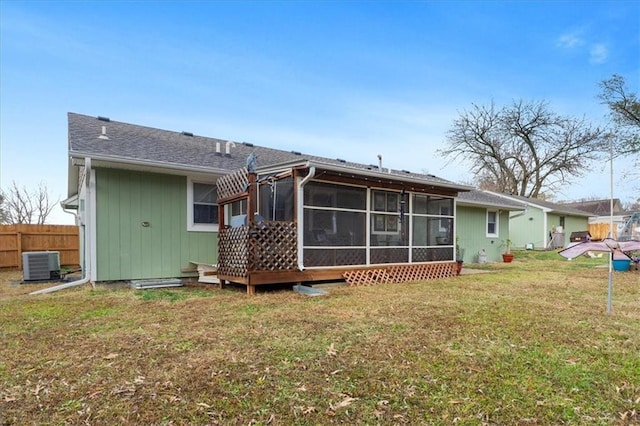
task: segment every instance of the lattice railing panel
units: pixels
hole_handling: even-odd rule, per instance
[[[409,250],[406,248],[379,248],[371,248],[370,253],[370,263],[373,264],[396,263],[404,263],[408,262],[408,256]]]
[[[219,240],[218,251],[218,274],[237,277],[246,277],[248,265],[248,252],[249,230],[249,226],[243,226],[234,228],[223,228],[219,230],[218,236]]]
[[[246,168],[241,169],[219,178],[216,183],[217,187],[218,198],[221,199],[232,197],[248,191],[248,172]]]
[[[305,248],[304,253],[304,263],[305,267],[330,266],[359,265],[366,265],[366,249],[362,248],[353,249],[351,248],[344,249],[322,248]]]
[[[350,286],[358,286],[391,283],[400,283],[412,281],[446,278],[456,275],[456,263],[447,262],[447,263],[414,264],[402,265],[397,265],[386,267],[363,269],[358,270],[356,269],[344,272],[343,276]]]
[[[290,222],[268,221],[270,222],[262,222],[254,225],[252,235],[249,241],[249,250],[250,254],[248,267],[250,271],[271,271],[294,270],[298,270],[297,247],[297,232],[296,223]]]
[[[439,262],[446,261],[454,259],[454,251],[453,247],[446,247],[442,248],[414,248],[412,251],[412,262]]]

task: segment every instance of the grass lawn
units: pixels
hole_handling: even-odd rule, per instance
[[[239,291],[203,286],[149,290],[74,288],[40,297],[27,294],[45,285],[17,285],[21,272],[0,272],[0,423],[4,425],[45,424],[243,424],[300,425],[357,424],[640,424],[640,272],[614,272],[613,313],[606,316],[607,274],[605,259],[564,260],[554,252],[516,252],[514,263],[482,265],[490,273],[465,275],[449,279],[369,287],[335,287],[328,296],[310,298],[290,291],[262,291],[253,297]]]

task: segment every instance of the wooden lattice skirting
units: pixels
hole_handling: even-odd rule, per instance
[[[412,264],[410,265],[397,265],[385,267],[354,270],[350,270],[343,273],[343,277],[350,286],[359,286],[389,283],[400,283],[412,281],[445,278],[456,275],[456,263],[448,262],[446,263]]]

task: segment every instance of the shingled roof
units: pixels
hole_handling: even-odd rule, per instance
[[[367,173],[381,172],[376,165],[367,165],[340,159],[333,159],[264,147],[244,142],[237,142],[195,135],[191,133],[171,131],[114,121],[104,117],[95,117],[68,112],[69,156],[73,158],[90,158],[109,162],[164,167],[188,171],[196,171],[223,174],[245,167],[247,157],[253,152],[260,167],[307,160]],[[432,175],[411,172],[404,170],[394,170],[384,169],[385,176],[400,179],[420,180],[433,185],[441,185],[462,190],[470,189]]]
[[[611,214],[611,199],[603,199],[601,200],[591,200],[563,203],[566,207],[575,208],[590,213],[594,216],[603,216]],[[613,214],[622,214],[624,213],[619,199],[615,198],[613,201]]]
[[[473,190],[472,191],[459,193],[457,203],[459,205],[477,206],[488,207],[493,207],[504,210],[516,211],[525,209],[525,205],[521,202],[513,201],[485,191]]]
[[[535,198],[531,198],[522,196],[507,194],[500,194],[496,193],[494,194],[514,201],[539,207],[548,210],[549,212],[575,216],[590,217],[590,213],[560,204],[547,201]]]
[[[244,167],[249,154],[254,152],[261,162],[278,163],[302,158],[294,153],[255,146],[250,144],[200,136],[189,133],[164,130],[120,122],[101,117],[93,117],[69,112],[68,116],[69,134],[69,152],[71,156],[95,158],[114,161],[125,160],[160,166],[164,165],[181,166],[186,170],[194,168],[210,169],[211,171],[226,172]],[[227,151],[227,143],[229,143],[230,156],[225,155]],[[215,152],[218,146],[220,152]]]

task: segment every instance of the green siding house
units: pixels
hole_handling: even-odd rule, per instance
[[[428,252],[444,253],[440,260],[454,264],[455,196],[472,188],[432,176],[382,168],[378,165],[365,165],[257,146],[251,144],[198,136],[188,132],[175,132],[115,121],[108,118],[68,113],[68,198],[62,203],[64,208],[77,210],[77,223],[80,227],[81,256],[84,278],[93,282],[141,279],[184,278],[196,276],[194,264],[218,264],[219,246],[218,220],[220,216],[231,217],[238,214],[233,209],[247,209],[238,203],[220,207],[217,184],[220,179],[248,166],[248,158],[256,158],[261,168],[277,165],[313,162],[323,166],[315,179],[320,181],[330,175],[335,185],[351,185],[360,181],[368,197],[376,196],[379,187],[389,192],[388,199],[408,199],[409,206],[398,207],[398,212],[385,210],[385,229],[367,234],[384,235],[388,241],[402,229],[403,247],[389,247],[387,251],[409,252],[417,250],[411,236],[420,229],[395,225],[419,208],[411,200],[431,200],[434,206],[452,206],[426,211],[424,221],[446,234],[442,242],[430,237],[419,249]],[[375,263],[371,254],[383,251],[367,236],[363,249],[367,252],[365,268]],[[301,196],[294,196],[297,209],[307,214],[307,209]],[[473,231],[465,229],[462,238],[465,243],[472,242]],[[500,217],[496,229],[499,235],[505,232],[504,218]],[[335,220],[324,227],[331,231],[342,224]],[[483,245],[474,241],[468,253]],[[471,206],[461,208],[460,214],[466,215]],[[366,207],[363,214],[377,217]],[[279,178],[272,174],[265,175],[265,180]],[[328,207],[314,207],[322,214]],[[367,216],[366,226],[378,226],[377,222],[372,225]],[[318,192],[318,202],[322,201],[322,194]],[[221,218],[225,229],[229,225]]]
[[[501,255],[505,250],[505,241],[511,238],[509,228],[509,221],[510,215],[516,215],[524,211],[524,207],[520,202],[511,201],[485,191],[474,190],[467,192],[462,192],[458,194],[456,211],[457,221],[457,236],[459,249],[462,254],[463,261],[476,263],[485,259],[489,262],[502,261]]]
[[[127,279],[141,279],[158,276],[163,277],[183,276],[182,270],[189,270],[190,261],[205,263],[214,263],[217,255],[217,242],[214,233],[190,230],[185,220],[187,212],[187,177],[164,174],[106,168],[95,169],[96,188],[95,205],[98,213],[96,217],[96,249],[98,270],[97,281],[107,281]]]
[[[511,202],[519,203],[524,207],[524,211],[511,213],[509,219],[509,234],[515,248],[551,249],[566,247],[570,242],[571,232],[588,231],[588,221],[591,214],[565,205],[532,198],[496,193],[492,194]]]

